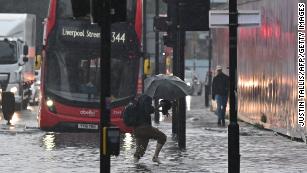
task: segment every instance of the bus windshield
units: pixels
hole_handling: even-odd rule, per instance
[[[69,100],[73,100],[85,102],[99,102],[99,97],[100,93],[98,89],[100,84],[100,67],[99,63],[100,59],[98,54],[89,54],[89,52],[65,51],[58,51],[54,52],[50,52],[49,57],[53,57],[48,59],[47,67],[48,71],[46,79],[46,86],[48,91],[58,96]]]
[[[90,106],[99,107],[100,89],[101,85],[100,66],[100,31],[98,27],[82,20],[77,21],[75,20],[68,19],[58,21],[54,35],[48,38],[50,44],[46,52],[46,57],[45,86],[46,94],[56,97],[58,101],[65,101],[66,104],[73,104],[77,106]],[[136,37],[132,27],[124,22],[113,26],[113,31],[114,35],[120,37],[112,42],[111,65],[111,98],[118,99],[130,96],[136,94],[136,84],[138,72],[139,58],[137,44],[132,42],[128,45],[126,40],[131,40]]]

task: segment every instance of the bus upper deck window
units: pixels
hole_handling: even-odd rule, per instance
[[[79,18],[77,17],[84,17],[89,16],[90,12],[90,0],[71,0],[71,5],[72,7],[73,17]]]
[[[68,18],[73,17],[73,13],[72,4],[70,0],[60,0],[58,1],[57,14],[57,18]],[[73,1],[75,0],[71,0]]]

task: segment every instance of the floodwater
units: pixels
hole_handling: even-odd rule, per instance
[[[6,126],[4,120],[0,120],[0,172],[39,172],[55,173],[62,172],[100,172],[99,143],[99,133],[74,133],[44,132],[37,129],[35,108],[20,112],[15,118],[15,128],[10,128]],[[129,134],[122,134],[120,156],[111,156],[111,172],[121,173],[124,172],[152,172],[156,173],[171,172],[184,172],[188,173],[193,172],[198,173],[206,172],[219,173],[228,172],[228,155],[227,128],[221,128],[216,126],[216,118],[214,114],[207,109],[203,108],[204,103],[202,97],[192,97],[190,109],[187,113],[186,150],[180,150],[177,146],[177,142],[172,136],[171,132],[172,126],[170,118],[161,118],[161,124],[153,124],[167,134],[167,141],[161,152],[160,156],[161,164],[153,163],[151,159],[153,155],[156,141],[150,141],[146,154],[138,163],[134,163],[133,158],[133,153],[135,149],[135,140],[133,135]],[[248,173],[294,173],[307,172],[307,145],[303,143],[292,141],[288,139],[277,135],[270,131],[260,130],[244,123],[240,123],[240,136],[241,172]]]

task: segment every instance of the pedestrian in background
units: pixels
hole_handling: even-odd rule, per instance
[[[161,150],[166,141],[166,135],[158,129],[152,126],[151,121],[151,114],[154,113],[155,109],[152,105],[152,98],[148,96],[143,94],[138,98],[139,108],[139,113],[141,117],[142,120],[139,125],[135,127],[134,132],[136,139],[136,150],[134,156],[135,163],[136,162],[144,155],[148,145],[149,139],[153,139],[157,140],[157,143],[154,155],[152,159],[153,162],[157,162],[160,163],[160,161],[158,157]]]
[[[225,126],[225,115],[228,97],[229,85],[229,77],[225,74],[222,71],[222,66],[218,65],[217,65],[216,69],[217,75],[213,78],[212,87],[212,99],[215,100],[216,100],[217,106],[217,110],[216,110],[218,117],[218,125],[221,126]]]

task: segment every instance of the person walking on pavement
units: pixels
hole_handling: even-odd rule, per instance
[[[217,109],[216,111],[218,116],[218,125],[221,126],[219,125],[225,126],[225,115],[227,103],[229,87],[229,77],[222,72],[222,67],[219,65],[218,64],[216,68],[217,74],[213,79],[212,86],[212,99],[217,101]]]
[[[152,126],[151,121],[151,114],[154,113],[155,109],[152,105],[152,98],[148,96],[143,94],[138,98],[139,106],[139,115],[140,113],[142,119],[140,124],[139,125],[135,127],[134,132],[136,139],[136,150],[134,156],[135,163],[136,162],[144,155],[148,145],[149,139],[153,139],[157,140],[157,144],[156,147],[152,161],[160,163],[160,161],[158,157],[161,150],[166,141],[167,138],[165,134],[158,129]]]

